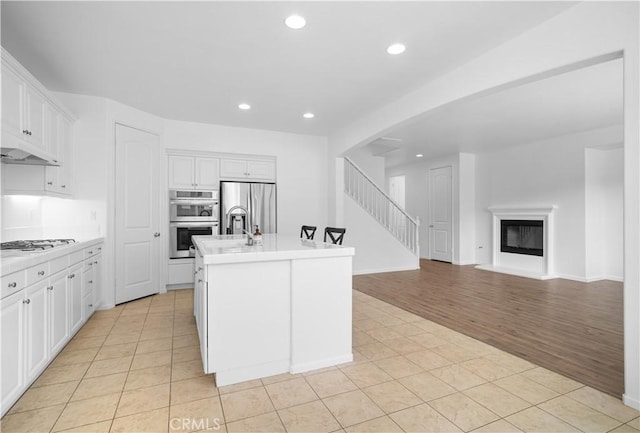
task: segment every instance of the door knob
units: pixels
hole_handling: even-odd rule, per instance
[[[160,233],[159,232],[155,232],[154,235],[154,237],[160,237]]]

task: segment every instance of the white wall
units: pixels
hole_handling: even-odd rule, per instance
[[[385,159],[382,157],[372,155],[369,150],[362,148],[356,149],[349,152],[347,156],[380,188],[388,194],[388,183],[385,177]]]
[[[419,269],[419,259],[384,228],[350,197],[343,193],[344,202],[346,229],[343,245],[355,246],[355,255],[353,259],[353,274],[359,274]]]
[[[602,130],[570,135],[544,141],[477,155],[476,185],[477,221],[477,244],[484,248],[476,250],[478,263],[491,263],[492,222],[488,206],[521,207],[556,205],[554,224],[555,271],[558,276],[583,281],[587,281],[586,262],[587,252],[585,235],[587,210],[585,204],[585,147],[601,144],[607,144],[621,132],[621,128],[609,128]]]
[[[452,232],[453,252],[452,263],[462,265],[475,263],[475,197],[475,155],[462,153],[439,158],[423,160],[409,164],[391,167],[387,168],[387,176],[406,175],[406,208],[409,215],[420,217],[420,226],[419,233],[421,258],[430,259],[430,230],[429,226],[431,218],[430,212],[429,193],[430,188],[429,173],[431,169],[447,166],[452,166]]]
[[[275,156],[277,160],[277,191],[278,233],[299,236],[301,225],[316,225],[321,232],[327,224],[326,204],[328,199],[327,184],[327,142],[325,137],[291,134],[205,124],[166,120],[164,127],[166,148],[203,151]]]
[[[640,199],[640,81],[640,42],[638,36],[640,17],[638,2],[581,2],[571,8],[513,39],[506,42],[468,63],[385,106],[363,114],[360,118],[329,137],[329,183],[330,199],[328,207],[330,221],[341,221],[344,215],[343,202],[340,192],[342,179],[339,158],[343,153],[388,132],[397,125],[452,102],[515,85],[546,75],[551,71],[562,71],[614,53],[624,53],[624,142],[625,164],[624,221],[625,251],[624,255],[625,387],[624,402],[640,410]]]
[[[617,148],[585,148],[585,197],[586,217],[585,221],[586,257],[586,280],[610,279],[622,281],[623,275],[623,171],[624,159],[622,146],[618,144]]]

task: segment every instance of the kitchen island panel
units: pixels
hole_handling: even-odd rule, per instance
[[[292,336],[291,373],[298,373],[352,361],[352,279],[351,256],[340,257],[292,260],[292,323],[291,330]]]
[[[208,266],[208,305],[209,317],[214,319],[208,321],[209,331],[209,371],[217,373],[216,378],[218,386],[231,383],[263,377],[265,371],[274,374],[289,372],[291,313],[290,292],[291,266],[289,261],[276,261]]]

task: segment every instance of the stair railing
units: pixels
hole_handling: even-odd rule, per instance
[[[344,191],[348,195],[393,235],[399,242],[419,257],[419,218],[413,218],[397,203],[387,194],[348,157],[344,157]]]

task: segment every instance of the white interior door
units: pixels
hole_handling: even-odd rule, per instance
[[[431,169],[429,174],[430,178],[429,200],[430,206],[430,259],[448,262],[452,262],[452,166],[446,166],[437,168]]]
[[[159,224],[159,138],[155,135],[122,125],[116,125],[116,186],[115,203],[116,225],[116,304],[136,299],[159,292],[160,235]]]

